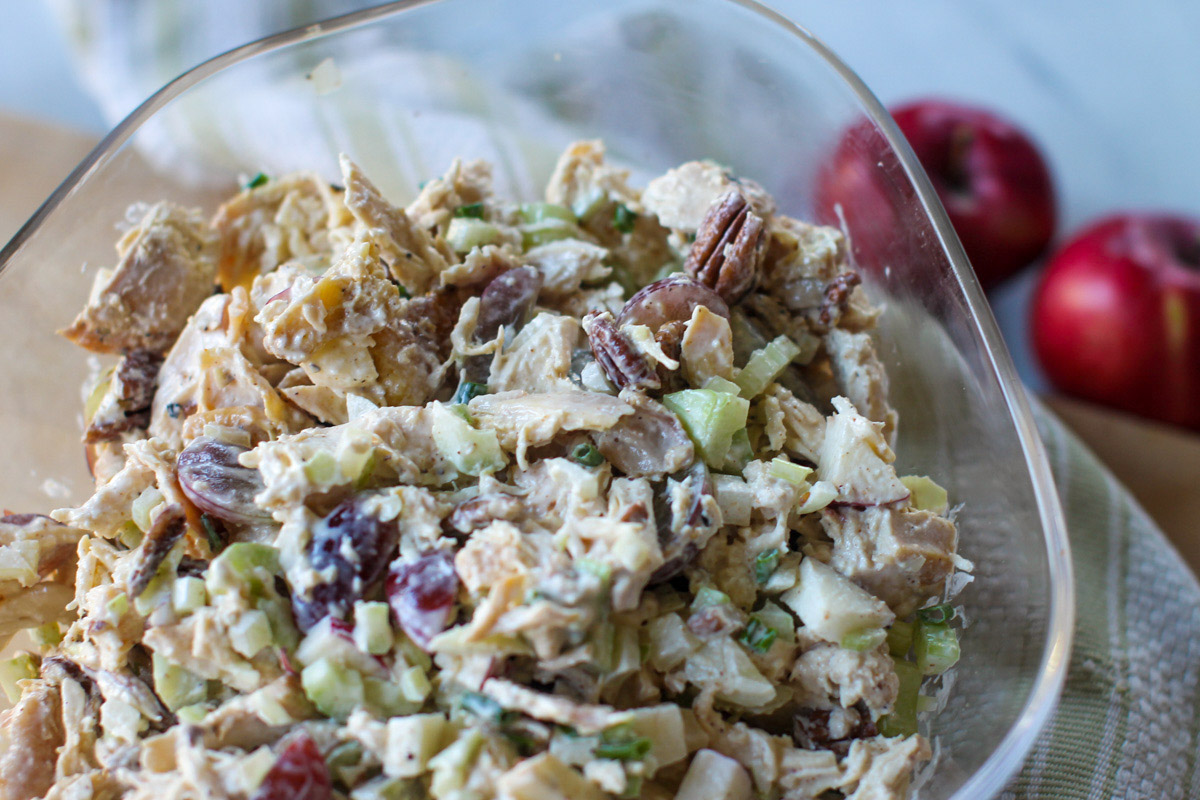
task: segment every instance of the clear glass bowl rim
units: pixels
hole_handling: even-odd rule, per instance
[[[831,49],[801,25],[755,0],[708,0],[740,7],[768,20],[811,49],[839,75],[893,148],[951,264],[1015,425],[1036,498],[1045,541],[1050,579],[1049,613],[1041,664],[1023,708],[999,745],[954,794],[954,800],[969,800],[996,795],[1019,769],[1041,731],[1049,723],[1065,682],[1075,618],[1074,584],[1067,529],[1046,454],[1025,393],[978,280],[928,177],[884,106],[856,74]],[[416,8],[458,0],[399,0],[261,38],[214,57],[183,73],[148,98],[108,133],[41,205],[0,252],[0,273],[70,193],[116,154],[142,124],[178,96],[218,72],[260,54],[365,25]]]

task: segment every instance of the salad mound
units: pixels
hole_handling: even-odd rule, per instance
[[[568,147],[538,203],[496,196],[488,163],[459,160],[400,208],[343,155],[341,187],[308,173],[252,178],[211,217],[167,202],[132,208],[113,269],[100,271],[86,306],[63,335],[114,362],[86,390],[84,441],[96,491],[79,507],[0,517],[0,642],[29,629],[35,647],[0,665],[0,681],[14,705],[0,717],[0,799],[504,800],[901,798],[932,748],[917,731],[922,679],[949,669],[959,656],[947,584],[963,569],[946,492],[928,477],[897,475],[892,447],[897,424],[871,330],[881,311],[868,302],[840,231],[783,216],[763,188],[710,162],[688,162],[636,189],[593,140]]]

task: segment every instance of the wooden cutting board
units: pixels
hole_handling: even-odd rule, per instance
[[[1200,492],[1200,436],[1147,422],[1066,399],[1047,397],[1043,400],[1107,463],[1170,537],[1195,571],[1200,571]],[[7,241],[97,141],[94,137],[46,123],[0,113],[0,242]]]

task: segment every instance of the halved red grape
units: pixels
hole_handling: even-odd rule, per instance
[[[255,503],[253,498],[265,487],[258,471],[241,465],[237,459],[248,448],[203,435],[189,443],[178,456],[177,468],[180,485],[183,491],[200,510],[224,521],[243,524],[270,520],[270,514]]]
[[[454,567],[452,554],[445,550],[423,555],[412,561],[394,564],[388,578],[385,591],[396,622],[403,631],[422,649],[427,649],[431,639],[447,627],[452,617],[459,583]]]
[[[368,501],[370,492],[346,499],[314,527],[308,550],[309,562],[314,571],[325,575],[332,569],[332,578],[312,588],[309,597],[298,591],[293,596],[294,615],[298,626],[306,632],[327,615],[343,618],[356,601],[381,579],[399,541],[399,525],[396,519],[383,521],[374,514]]]
[[[254,794],[251,800],[329,800],[332,796],[332,782],[326,762],[314,740],[306,733],[301,732],[290,737],[284,745],[276,761]]]
[[[727,303],[713,290],[691,277],[676,275],[650,283],[634,294],[625,304],[617,318],[618,326],[629,324],[647,325],[653,331],[670,321],[689,321],[696,306],[705,306],[712,312],[729,320],[730,313]]]

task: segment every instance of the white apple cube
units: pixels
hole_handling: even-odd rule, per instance
[[[872,595],[829,566],[810,556],[801,563],[798,585],[780,598],[791,608],[810,631],[823,640],[840,644],[847,635],[886,627],[894,621],[894,615],[885,603]]]

